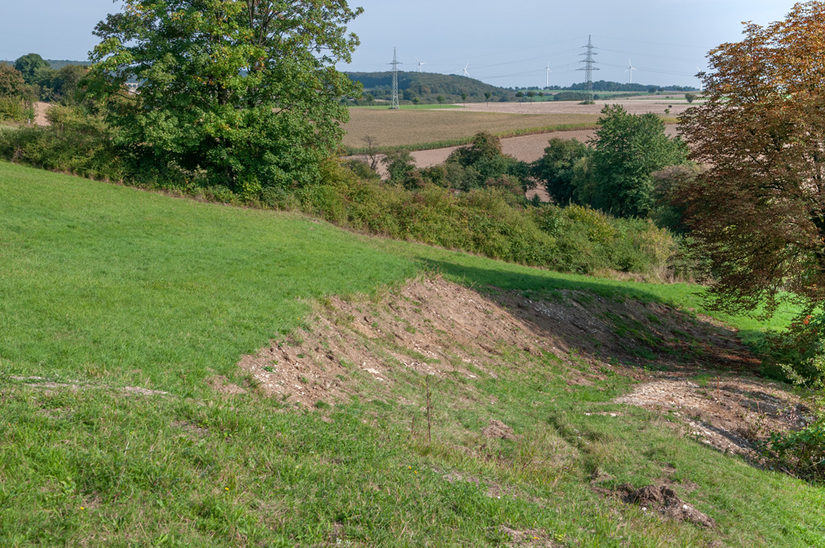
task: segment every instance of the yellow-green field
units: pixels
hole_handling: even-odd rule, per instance
[[[530,130],[546,131],[594,126],[599,115],[591,114],[522,114],[462,111],[449,109],[433,110],[384,110],[353,108],[350,112],[350,120],[345,127],[347,133],[342,143],[347,147],[357,149],[365,146],[365,137],[371,136],[378,147],[394,147],[427,144],[450,144],[468,138],[481,131],[502,135],[526,133]]]

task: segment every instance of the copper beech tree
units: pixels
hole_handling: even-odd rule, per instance
[[[709,53],[710,70],[702,75],[707,100],[685,112],[679,128],[692,149],[691,158],[706,167],[702,174],[679,186],[675,193],[676,200],[685,210],[689,224],[710,257],[716,281],[713,292],[722,307],[753,309],[766,300],[772,308],[780,291],[787,291],[806,301],[809,311],[825,300],[825,2],[815,1],[796,4],[784,20],[765,26],[745,23],[743,41],[723,44]]]

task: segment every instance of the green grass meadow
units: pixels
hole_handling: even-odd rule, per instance
[[[0,163],[0,545],[314,546],[335,545],[430,546],[508,545],[512,540],[501,527],[525,532],[525,545],[594,546],[825,546],[825,488],[759,469],[700,444],[671,428],[677,418],[610,402],[632,388],[632,379],[609,372],[589,385],[569,384],[569,365],[548,354],[529,367],[521,349],[502,349],[498,378],[443,378],[433,382],[433,443],[410,424],[422,424],[423,378],[412,373],[394,389],[395,399],[360,397],[333,407],[325,402],[308,411],[253,391],[228,397],[211,389],[206,380],[218,374],[250,389],[249,381],[234,366],[241,357],[305,324],[312,302],[326,296],[382,293],[424,272],[437,271],[450,280],[483,290],[488,286],[546,296],[570,287],[608,296],[660,301],[706,314],[696,286],[633,283],[553,273],[421,245],[360,236],[302,216],[208,204]],[[606,488],[625,483],[641,486],[666,477],[683,497],[718,522],[716,531],[668,521],[595,492],[590,482],[600,475]],[[770,325],[745,317],[718,316],[751,337],[786,322],[793,310],[785,307]],[[514,427],[516,440],[483,439],[478,432],[493,417]],[[590,411],[620,411],[618,418]],[[126,387],[160,391],[143,395]]]

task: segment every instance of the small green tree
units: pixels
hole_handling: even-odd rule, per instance
[[[573,202],[575,198],[574,169],[578,161],[591,153],[586,145],[574,139],[570,140],[558,138],[554,138],[549,141],[549,145],[545,148],[544,155],[530,166],[530,173],[535,179],[544,184],[548,192],[556,203],[563,205]]]
[[[346,0],[295,0],[288,2],[270,0],[124,0],[123,12],[110,15],[96,26],[95,33],[102,41],[93,49],[93,91],[108,104],[107,121],[118,130],[116,144],[127,156],[135,173],[159,167],[190,175],[199,183],[205,173],[206,183],[226,186],[242,196],[254,197],[265,186],[283,187],[307,185],[321,180],[320,163],[337,150],[348,113],[340,98],[357,95],[353,82],[335,69],[336,63],[349,61],[358,40],[345,27],[361,10],[348,8]],[[138,94],[125,95],[124,84],[129,77],[142,81]]]
[[[51,88],[54,94],[54,97],[64,104],[73,104],[77,102],[79,89],[81,81],[85,78],[89,71],[87,67],[76,65],[67,65],[58,69],[51,80]]]
[[[14,66],[22,75],[25,82],[30,85],[40,83],[44,76],[50,69],[49,63],[42,58],[39,54],[31,53],[17,59]]]
[[[423,183],[420,172],[416,169],[413,158],[409,152],[405,150],[388,151],[383,160],[385,166],[389,175],[389,181],[400,185],[409,190],[421,187]]]
[[[627,217],[646,217],[650,212],[654,202],[652,173],[668,166],[686,163],[688,150],[686,146],[679,138],[671,139],[665,134],[664,122],[654,114],[635,115],[627,113],[619,104],[603,108],[596,135],[592,142],[593,148],[593,173],[596,190],[594,206],[616,216]]]
[[[7,97],[24,98],[28,99],[32,98],[33,92],[31,87],[27,85],[20,71],[8,64],[0,64],[0,97]]]
[[[5,64],[0,64],[0,120],[27,121],[32,119],[34,114],[32,102],[35,96],[33,88],[25,83],[21,73],[12,66]]]

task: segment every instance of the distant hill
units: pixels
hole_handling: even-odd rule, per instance
[[[431,73],[405,72],[398,72],[400,100],[404,102],[419,102],[425,104],[465,102],[504,101],[543,101],[550,100],[581,101],[590,97],[585,91],[588,86],[584,83],[577,83],[565,88],[554,86],[542,90],[538,88],[506,88],[498,87],[464,76]],[[391,101],[392,79],[392,71],[363,73],[359,72],[345,73],[353,80],[363,84],[363,97],[355,101],[356,104],[368,104],[372,102],[387,102]],[[604,81],[593,82],[594,99],[613,97],[618,93],[630,95],[642,93],[665,92],[690,92],[698,90],[691,87],[632,84]]]
[[[50,64],[51,68],[57,70],[65,66],[69,65],[73,65],[90,66],[92,63],[89,61],[65,60],[60,60],[44,59]],[[5,64],[14,65],[15,60],[0,60],[0,63]]]
[[[464,76],[400,71],[398,74],[400,99],[409,102],[433,103],[442,102],[449,103],[465,101],[479,102],[488,100],[484,93],[489,93],[489,101],[500,101],[515,100],[515,91],[498,87]],[[380,101],[391,101],[392,85],[392,71],[364,73],[360,72],[346,73],[352,80],[362,83],[365,95]]]

